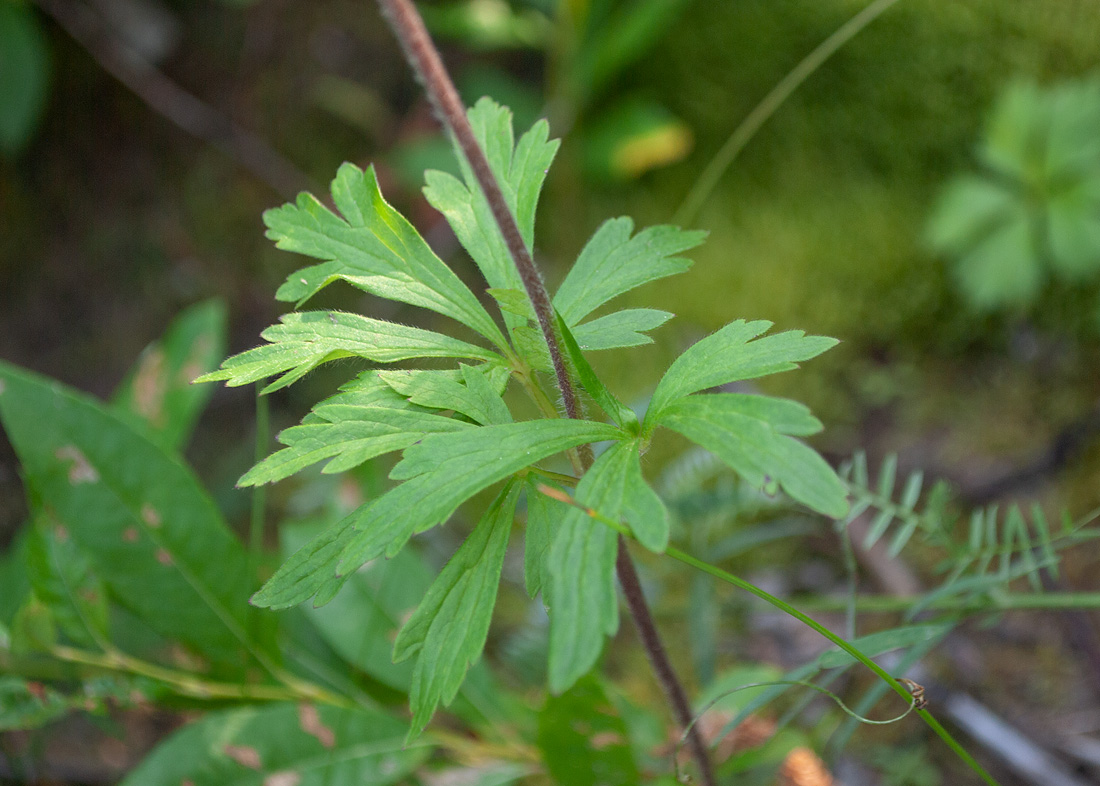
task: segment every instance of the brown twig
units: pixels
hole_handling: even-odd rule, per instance
[[[91,8],[70,0],[35,0],[38,6],[87,51],[100,66],[139,97],[149,107],[189,134],[216,147],[284,197],[290,198],[313,185],[310,179],[256,135],[241,128],[217,110],[182,88],[159,71],[141,54],[126,43],[109,33],[105,24]]]
[[[411,65],[442,121],[458,143],[485,196],[531,301],[547,345],[567,417],[578,418],[582,416],[575,388],[566,367],[556,331],[550,297],[497,182],[469,124],[464,106],[412,0],[379,0],[380,5],[394,30]],[[684,689],[673,668],[659,635],[624,541],[620,536],[616,564],[617,574],[641,641],[670,703],[677,721],[684,728],[690,727],[688,744],[700,770],[703,783],[712,786],[716,783],[704,742],[692,724],[693,714]],[[579,451],[583,470],[587,470],[593,462],[591,447],[585,444]]]

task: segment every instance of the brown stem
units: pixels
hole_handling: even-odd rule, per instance
[[[446,127],[454,137],[468,162],[484,194],[532,304],[547,345],[567,417],[578,418],[582,416],[575,388],[568,372],[556,333],[550,297],[487,160],[470,127],[464,106],[412,0],[378,0],[399,40],[412,68]],[[637,574],[624,542],[620,536],[616,564],[617,574],[641,641],[666,694],[678,723],[688,730],[688,744],[697,762],[704,786],[714,786],[716,782],[704,742],[692,722],[693,714],[684,689],[661,641],[651,612],[643,596]],[[587,470],[593,462],[591,447],[585,444],[579,450],[582,469]]]

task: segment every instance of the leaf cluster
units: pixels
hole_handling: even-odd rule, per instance
[[[614,579],[617,535],[573,509],[539,501],[526,477],[563,475],[546,462],[593,443],[611,443],[577,482],[577,499],[625,522],[644,547],[661,552],[669,540],[668,512],[643,475],[642,455],[661,426],[678,432],[713,452],[755,487],[777,489],[830,516],[846,512],[845,490],[829,466],[799,439],[820,431],[821,425],[801,404],[774,398],[702,391],[791,369],[833,346],[836,341],[792,331],[764,336],[771,323],[737,321],[696,343],[667,369],[642,419],[622,404],[594,373],[584,353],[651,342],[646,334],[672,315],[651,309],[626,309],[592,317],[611,300],[637,287],[686,270],[690,263],[677,256],[702,242],[703,234],[660,225],[635,232],[630,218],[608,220],[593,234],[552,299],[570,370],[607,421],[562,419],[550,403],[540,373],[550,369],[547,346],[480,187],[463,161],[463,178],[429,171],[425,197],[442,213],[484,277],[499,313],[494,317],[381,195],[374,173],[345,163],[331,186],[338,215],[309,194],[264,216],[277,246],[313,257],[318,263],[291,274],[276,296],[300,304],[337,279],[372,294],[432,310],[462,324],[478,336],[474,342],[357,315],[320,311],[290,313],[262,335],[269,344],[237,355],[203,378],[241,385],[279,374],[267,391],[290,384],[323,362],[351,357],[375,363],[414,362],[403,369],[369,368],[313,409],[303,422],[279,435],[284,447],[242,477],[242,486],[273,482],[321,460],[326,473],[344,471],[387,452],[403,453],[389,475],[397,484],[297,550],[252,600],[258,606],[285,608],[312,598],[316,606],[329,601],[362,564],[398,554],[411,537],[446,522],[464,502],[501,481],[507,485],[436,580],[397,639],[395,658],[417,657],[411,697],[416,735],[440,702],[448,704],[484,645],[510,525],[522,497],[527,499],[526,582],[530,592],[541,592],[551,614],[549,674],[552,691],[563,692],[592,667],[619,621]],[[538,194],[557,147],[542,121],[516,140],[509,111],[483,98],[468,117],[531,250]],[[515,421],[506,394],[510,382],[526,392],[543,411],[542,420]],[[435,358],[456,358],[458,367],[438,368],[419,364]]]

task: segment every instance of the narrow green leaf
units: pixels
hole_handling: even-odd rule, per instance
[[[527,480],[526,489],[527,515],[525,534],[525,547],[524,568],[525,586],[529,597],[533,598],[548,586],[549,580],[546,562],[554,534],[559,528],[568,509],[561,505],[556,505],[547,497],[538,491],[537,487],[541,481],[536,475],[530,475]]]
[[[861,652],[871,658],[892,650],[917,645],[932,639],[937,639],[953,627],[953,623],[935,623],[903,626],[853,639],[850,643]],[[819,669],[830,669],[848,665],[857,661],[847,652],[839,649],[832,649],[820,655],[814,662]]]
[[[770,322],[737,320],[696,343],[675,360],[659,383],[652,397],[646,419],[647,427],[661,418],[663,409],[674,400],[702,390],[738,381],[756,378],[796,368],[797,362],[810,359],[836,345],[836,339],[817,336],[807,336],[801,331],[793,330],[761,338],[756,338],[772,327]]]
[[[403,723],[379,710],[363,708],[345,709],[335,707],[280,703],[274,705],[210,713],[176,732],[159,746],[122,782],[122,786],[285,786],[382,786],[404,780],[428,755],[429,747],[403,749]]]
[[[185,446],[201,413],[214,391],[210,387],[191,384],[200,374],[212,371],[226,355],[226,312],[224,303],[219,300],[209,300],[187,309],[175,318],[162,337],[148,346],[115,392],[111,402],[119,416],[136,427],[146,429],[151,439],[169,450],[180,449]]]
[[[0,554],[0,625],[10,627],[16,612],[30,593],[31,588],[27,565],[28,540],[30,528],[25,526],[16,532],[15,537],[7,550]]]
[[[508,206],[514,215],[527,249],[532,251],[536,208],[544,180],[559,145],[558,140],[548,140],[549,127],[546,121],[539,121],[513,146],[514,136],[511,111],[483,97],[467,112],[472,129],[487,158]],[[456,153],[463,171],[465,185],[453,176],[433,171],[426,172],[424,194],[429,203],[443,214],[460,242],[478,266],[491,288],[523,291],[523,287],[487,202],[461,151],[456,144]],[[523,320],[506,311],[506,319],[510,327],[521,324]]]
[[[403,460],[394,467],[390,477],[405,482],[378,499],[362,507],[351,515],[356,533],[341,555],[338,573],[345,574],[354,571],[366,561],[384,553],[392,557],[413,534],[426,530],[446,520],[462,502],[483,489],[547,457],[584,443],[619,438],[622,432],[608,425],[579,420],[561,419],[486,426],[459,433],[430,435],[406,451]]]
[[[512,328],[512,336],[515,347],[520,356],[534,369],[548,373],[552,373],[553,365],[546,342],[541,330],[531,325],[521,324]]]
[[[302,193],[296,203],[265,212],[264,221],[279,248],[326,260],[321,264],[294,272],[276,293],[279,300],[301,303],[338,278],[377,296],[428,308],[467,325],[500,347],[505,344],[498,328],[473,294],[434,253],[413,227],[382,198],[373,167],[363,171],[345,162],[332,184],[332,197],[344,217],[338,217],[311,195]]]
[[[240,663],[240,647],[248,641],[243,620],[250,581],[246,556],[214,504],[187,467],[123,423],[100,404],[58,384],[0,362],[0,416],[35,494],[93,561],[96,570],[117,597],[157,632],[183,641],[220,662]]]
[[[648,282],[686,271],[691,263],[674,255],[698,246],[706,236],[705,232],[684,230],[671,226],[658,226],[647,228],[631,238],[634,223],[628,216],[606,221],[590,239],[552,300],[555,307],[569,325],[575,325],[597,308],[617,296]]]
[[[1036,503],[1031,507],[1032,519],[1036,530],[1043,559],[1048,565],[1047,569],[1053,579],[1059,579],[1059,568],[1057,555],[1052,541],[1049,523],[1041,507]]]
[[[521,486],[513,480],[502,491],[470,535],[437,577],[413,615],[401,629],[394,644],[394,661],[398,662],[419,653],[414,670],[410,697],[413,719],[406,742],[415,739],[427,724],[440,702],[447,706],[454,699],[469,667],[480,657],[488,633],[510,531]]]
[[[673,317],[672,313],[655,309],[640,308],[618,311],[577,326],[572,330],[580,349],[591,351],[637,346],[653,343],[652,339],[646,333],[659,327]]]
[[[394,391],[372,371],[343,387],[340,393],[321,402],[301,425],[288,428],[279,434],[279,441],[288,446],[261,461],[240,479],[238,486],[249,486],[281,480],[316,462],[330,459],[321,472],[328,473],[343,472],[379,455],[407,448],[429,433],[459,431],[474,428],[470,424],[436,414],[415,405]]]
[[[482,425],[499,425],[512,422],[511,413],[489,378],[481,369],[463,364],[460,368],[465,384],[466,395],[470,403],[464,408],[469,411],[459,410]]]
[[[637,417],[634,412],[619,401],[606,387],[593,370],[561,316],[557,314],[557,328],[568,357],[574,367],[577,377],[584,388],[602,410],[622,428],[636,432],[638,424]]]
[[[316,595],[320,596],[314,605],[323,605],[323,601],[331,600],[347,578],[336,577],[336,569],[342,551],[355,536],[355,513],[318,535],[295,552],[251,598],[252,605],[274,609],[282,609],[296,605]]]
[[[495,360],[500,358],[491,351],[439,333],[342,312],[294,312],[281,316],[280,324],[269,327],[261,335],[270,344],[251,349],[225,360],[220,370],[200,376],[195,382],[226,380],[228,386],[239,386],[284,372],[283,376],[265,388],[265,393],[288,386],[324,362],[347,357],[358,357],[385,363],[414,358],[435,357],[454,357]]]
[[[502,312],[520,317],[526,322],[534,321],[536,317],[531,301],[525,291],[518,289],[501,289],[491,288],[486,291],[496,301]]]
[[[11,155],[18,153],[29,143],[41,117],[47,99],[51,66],[49,46],[37,21],[35,8],[29,4],[6,2],[0,4],[0,153]]]
[[[680,399],[665,407],[659,423],[682,434],[717,455],[754,487],[763,488],[771,481],[778,483],[792,498],[826,515],[838,518],[847,514],[846,489],[830,466],[812,449],[792,437],[808,435],[820,430],[820,424],[803,405],[783,399],[741,394],[711,394]]]

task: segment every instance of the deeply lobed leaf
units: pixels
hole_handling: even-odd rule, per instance
[[[697,342],[676,359],[660,381],[652,396],[645,420],[647,429],[661,419],[664,408],[677,399],[702,390],[738,381],[752,379],[796,368],[797,363],[817,356],[838,343],[836,339],[818,336],[806,336],[803,331],[793,330],[758,338],[772,326],[771,322],[737,320]]]
[[[219,370],[199,377],[196,382],[226,380],[229,386],[243,385],[277,374],[284,374],[264,389],[267,393],[291,384],[324,362],[347,357],[358,357],[385,363],[415,358],[461,357],[490,361],[500,358],[494,352],[439,333],[348,313],[347,312],[291,312],[280,317],[281,324],[269,327],[261,334],[270,344],[251,349],[227,359]]]
[[[412,616],[400,631],[394,644],[393,658],[397,663],[419,653],[414,669],[410,695],[413,718],[407,741],[419,735],[441,701],[446,706],[453,700],[463,680],[468,667],[479,658],[487,637],[509,535],[521,487],[517,481],[510,482],[488,509],[474,530],[437,577]]]
[[[667,406],[660,417],[660,424],[678,432],[710,451],[727,463],[749,483],[759,488],[765,488],[774,481],[793,498],[828,516],[841,517],[847,512],[846,490],[830,466],[813,450],[792,437],[809,435],[820,430],[821,425],[804,406],[795,402],[770,397],[738,394],[710,394],[680,399]]]
[[[699,231],[687,231],[671,226],[654,226],[643,230],[632,238],[633,222],[628,216],[606,221],[588,242],[553,298],[553,305],[569,325],[573,326],[601,305],[626,292],[648,282],[686,271],[691,263],[674,255],[698,246],[707,233]]]
[[[276,293],[279,300],[301,303],[335,280],[343,280],[374,295],[427,308],[450,317],[470,327],[500,347],[504,342],[498,328],[473,294],[435,254],[407,220],[383,200],[373,167],[365,171],[345,162],[332,183],[332,197],[343,218],[336,215],[310,194],[301,194],[296,202],[264,213],[269,236],[279,247],[326,261],[293,273]]]

